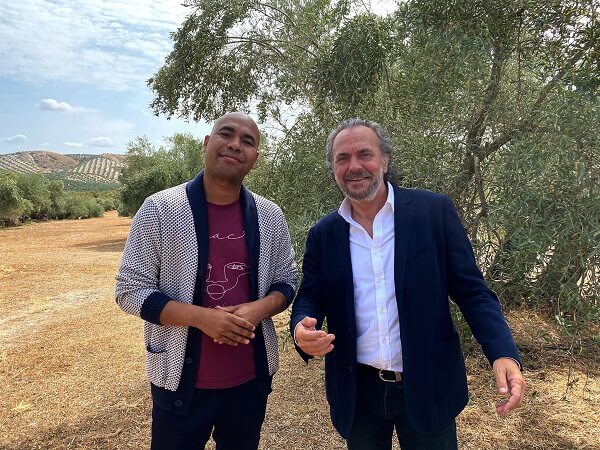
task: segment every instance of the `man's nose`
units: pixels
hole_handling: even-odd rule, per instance
[[[227,147],[232,150],[239,151],[241,146],[240,138],[236,136],[233,136],[229,141]]]
[[[357,171],[362,170],[362,166],[360,162],[359,158],[354,155],[350,157],[349,166],[349,171],[353,172]]]

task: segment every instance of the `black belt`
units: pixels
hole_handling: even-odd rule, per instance
[[[358,368],[366,372],[377,374],[380,380],[387,382],[393,383],[402,381],[402,372],[398,372],[376,368],[369,365],[359,363]]]

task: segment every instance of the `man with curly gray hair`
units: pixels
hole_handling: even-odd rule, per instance
[[[360,119],[347,119],[330,134],[327,144],[327,160],[334,178],[345,198],[338,210],[326,216],[309,230],[303,262],[303,279],[292,310],[291,329],[299,353],[306,361],[315,356],[325,356],[326,390],[334,426],[347,441],[348,450],[391,450],[394,427],[402,450],[452,450],[457,448],[455,419],[468,401],[465,365],[458,335],[452,320],[448,297],[457,304],[493,368],[498,392],[507,398],[495,406],[498,413],[505,414],[520,405],[525,388],[518,352],[496,296],[486,285],[476,263],[470,243],[454,206],[448,197],[423,190],[403,189],[389,181],[393,146],[386,131],[377,123]],[[328,331],[321,329],[326,318]]]

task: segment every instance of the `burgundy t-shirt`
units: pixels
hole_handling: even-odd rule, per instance
[[[203,301],[205,307],[228,306],[249,302],[251,294],[250,276],[250,260],[246,242],[241,205],[239,200],[229,205],[218,205],[207,202],[209,239],[208,264],[204,281]],[[255,378],[254,350],[252,343],[235,346],[215,343],[210,336],[201,334],[200,360],[196,384],[196,388],[220,389],[240,385]]]

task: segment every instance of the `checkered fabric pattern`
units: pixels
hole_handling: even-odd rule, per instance
[[[192,211],[186,193],[186,183],[180,185],[154,194],[147,199],[134,217],[116,278],[116,301],[125,312],[138,316],[147,297],[156,292],[160,292],[170,298],[192,304],[198,265],[198,248]],[[297,271],[287,224],[280,208],[272,202],[252,192],[257,209],[260,239],[258,274],[258,292],[259,298],[267,294],[274,283],[285,283],[296,289]],[[184,361],[187,339],[188,327],[165,326],[144,322],[144,340],[146,347],[146,372],[152,384],[173,391],[178,387]],[[268,364],[269,374],[273,375],[279,367],[278,342],[273,321],[269,318],[262,321]]]

